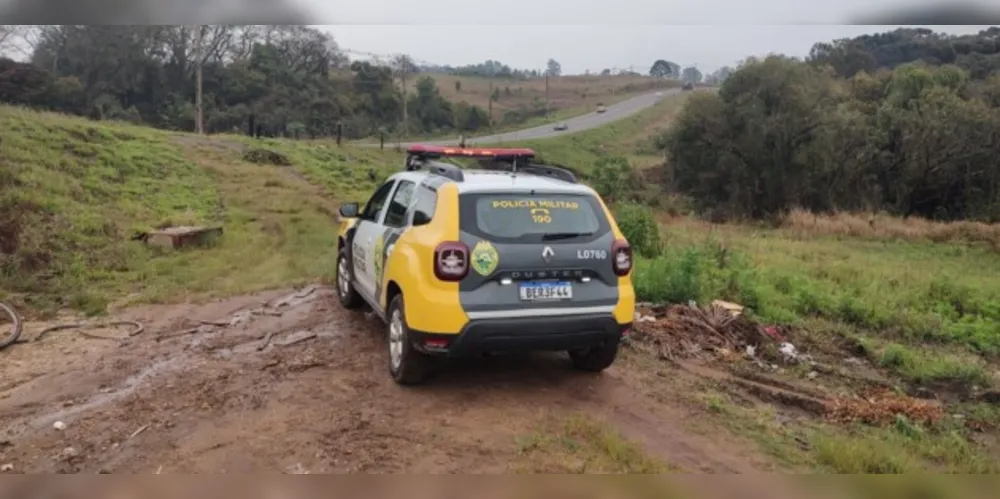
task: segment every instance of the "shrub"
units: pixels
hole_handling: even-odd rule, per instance
[[[711,240],[699,246],[667,247],[660,256],[653,258],[639,258],[633,276],[637,294],[641,300],[664,303],[682,303],[692,300],[703,303],[718,299],[735,301],[755,312],[763,305],[758,277],[742,254],[735,253]]]
[[[632,170],[626,158],[620,157],[602,157],[596,163],[591,178],[594,189],[606,200],[611,203],[615,203],[621,201],[627,193]]]
[[[623,203],[616,207],[616,219],[619,227],[637,254],[646,257],[655,257],[661,253],[661,238],[659,228],[650,209],[641,205],[633,203]]]

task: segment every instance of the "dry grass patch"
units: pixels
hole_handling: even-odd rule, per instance
[[[781,227],[789,232],[802,236],[832,236],[874,239],[918,241],[984,243],[996,250],[1000,250],[1000,224],[992,224],[970,221],[940,222],[914,217],[904,219],[880,213],[851,213],[843,212],[830,215],[815,214],[804,210],[794,210],[782,220]]]

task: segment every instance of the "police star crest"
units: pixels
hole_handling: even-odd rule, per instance
[[[493,245],[487,241],[479,241],[472,250],[471,255],[471,260],[472,268],[479,274],[483,276],[488,276],[496,270],[499,262],[499,254]]]

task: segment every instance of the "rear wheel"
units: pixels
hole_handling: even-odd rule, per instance
[[[599,347],[595,347],[587,349],[569,351],[569,354],[575,368],[585,371],[592,372],[600,372],[611,366],[614,362],[618,353],[619,345],[618,341],[609,342]]]
[[[351,277],[349,259],[346,247],[339,252],[337,267],[337,288],[339,300],[344,307],[348,309],[356,309],[361,307],[364,303],[363,299],[354,287]]]
[[[393,298],[388,311],[388,331],[389,369],[392,377],[395,382],[402,385],[414,385],[423,382],[428,376],[431,359],[425,354],[416,350],[413,343],[413,338],[407,325],[404,310],[403,295],[399,294]]]

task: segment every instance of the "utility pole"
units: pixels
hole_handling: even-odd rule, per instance
[[[550,76],[548,72],[546,72],[545,77],[545,117],[548,118],[549,116],[549,76]]]
[[[408,136],[408,114],[407,73],[407,68],[404,67],[402,74],[402,123],[402,130],[404,138]]]
[[[400,74],[402,89],[401,87],[402,103],[402,118],[401,129],[402,137],[408,137],[408,104],[407,99],[408,93],[407,82],[407,78],[410,67],[410,60],[408,56],[404,54],[402,54],[396,57],[396,63]]]
[[[492,135],[493,129],[493,87],[492,72],[491,72],[489,81],[488,102],[488,115],[489,127]]]
[[[196,44],[195,50],[196,76],[196,91],[195,96],[196,118],[196,133],[200,135],[204,133],[203,108],[203,42],[205,25],[197,25]]]

